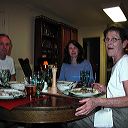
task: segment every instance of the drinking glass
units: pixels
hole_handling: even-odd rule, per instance
[[[83,85],[84,84],[86,86],[88,86],[90,79],[90,71],[86,71],[82,70],[81,72],[80,70],[80,79]]]
[[[28,85],[25,85],[26,96],[31,100],[32,97],[35,97],[36,93],[36,85],[30,84],[26,84]]]
[[[11,77],[10,71],[7,69],[3,69],[1,70],[0,71],[0,78],[2,86],[7,87],[9,86],[9,83],[8,83]]]
[[[86,71],[85,74],[85,83],[87,87],[89,85],[90,77],[90,71]]]
[[[81,70],[83,71],[80,71],[80,80],[83,84],[84,80],[84,77],[85,71]]]
[[[31,84],[37,85],[36,86],[36,92],[37,96],[39,96],[41,91],[42,91],[44,87],[44,83],[46,74],[44,71],[37,71],[39,72],[34,72],[31,78],[30,83]]]

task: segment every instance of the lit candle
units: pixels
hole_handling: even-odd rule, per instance
[[[48,62],[46,61],[45,60],[43,64],[45,69],[48,67]]]

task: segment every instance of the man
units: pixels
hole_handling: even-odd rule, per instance
[[[4,34],[0,34],[0,70],[3,69],[8,69],[10,72],[11,76],[10,80],[13,81],[17,80],[16,79],[15,71],[13,58],[7,55],[11,54],[10,53],[10,48],[12,48],[11,40],[8,35]]]

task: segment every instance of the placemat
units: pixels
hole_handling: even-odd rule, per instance
[[[18,106],[27,104],[33,102],[37,102],[35,101],[41,100],[47,97],[45,97],[44,95],[44,97],[36,98],[31,98],[31,101],[30,98],[14,99],[8,100],[0,100],[0,107],[4,107],[2,108],[10,110]]]

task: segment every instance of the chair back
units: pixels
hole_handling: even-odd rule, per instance
[[[25,76],[26,77],[30,78],[28,77],[32,76],[32,70],[29,63],[29,59],[27,57],[26,59],[18,58],[18,60],[20,64],[22,69]]]

